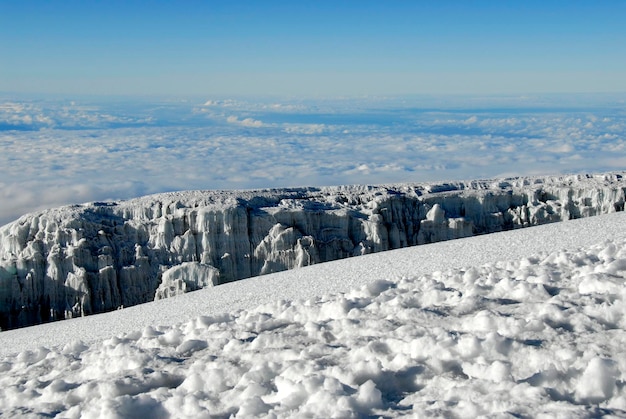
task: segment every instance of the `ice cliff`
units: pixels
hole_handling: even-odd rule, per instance
[[[626,183],[623,172],[597,175],[577,175],[554,177],[533,177],[441,183],[235,191],[202,191],[161,194],[125,201],[76,205],[30,214],[0,228],[0,328],[6,329],[112,310],[248,277],[374,252],[624,210]]]

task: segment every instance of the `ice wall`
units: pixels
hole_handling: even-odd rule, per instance
[[[121,202],[83,204],[30,214],[0,228],[0,328],[5,329],[112,310],[248,277],[369,253],[623,210],[626,185],[622,172],[598,175],[582,175],[442,183],[239,191],[182,192],[149,196]]]

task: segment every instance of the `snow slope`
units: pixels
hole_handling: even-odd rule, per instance
[[[0,333],[0,388],[0,410],[4,416],[93,417],[359,417],[371,415],[434,417],[541,417],[626,416],[626,331],[626,213],[619,213],[390,251],[287,271],[219,286],[113,312]]]
[[[6,329],[108,311],[244,278],[375,252],[623,210],[626,181],[622,173],[515,178],[463,182],[237,191],[195,191],[153,195],[126,201],[77,205],[29,214],[0,229],[0,328]]]

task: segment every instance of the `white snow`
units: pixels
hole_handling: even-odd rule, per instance
[[[589,417],[626,415],[626,315],[626,213],[618,213],[368,255],[254,278],[108,313],[0,333],[0,410],[4,417],[40,416],[57,417],[361,417],[365,416],[468,417],[483,415],[494,417]]]

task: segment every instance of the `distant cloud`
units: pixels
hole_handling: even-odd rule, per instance
[[[49,104],[0,102],[0,129],[4,130],[26,128],[31,129],[54,128],[105,128],[113,126],[120,126],[145,125],[154,121],[152,117],[140,117],[125,115],[115,115],[111,112],[101,111],[99,107],[78,105],[74,102],[66,103],[57,103],[52,106]]]
[[[296,104],[271,103],[273,104],[266,105],[263,107],[274,111],[283,111],[287,112],[300,111],[306,110],[306,106],[297,104]]]
[[[249,107],[248,103],[233,99],[209,99],[204,102],[203,107],[221,107],[232,108]]]
[[[263,121],[256,120],[252,118],[246,118],[242,120],[241,120],[236,116],[229,116],[226,121],[232,124],[236,124],[247,127],[263,127],[264,125]]]
[[[551,152],[556,153],[564,154],[573,152],[575,149],[573,145],[568,143],[564,144],[562,144],[551,147],[546,150]]]
[[[44,112],[40,107],[26,103],[18,103],[6,102],[4,103],[0,103],[0,123],[9,127],[26,127],[30,128],[49,127],[54,125],[54,122],[50,116],[44,114]]]
[[[284,124],[284,129],[283,127],[284,132],[292,134],[320,134],[329,129],[325,124]]]
[[[303,103],[253,102],[211,99],[202,106],[181,102],[152,104],[82,103],[0,100],[0,225],[31,211],[66,204],[98,200],[129,198],[144,194],[186,189],[228,189],[428,181],[493,177],[497,176],[616,170],[624,168],[624,159],[619,157],[626,151],[626,114],[608,107],[594,107],[576,112],[559,110],[520,112],[512,108],[478,112],[472,108],[451,111],[423,112],[414,106],[398,105],[394,102],[335,101]]]

